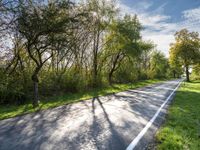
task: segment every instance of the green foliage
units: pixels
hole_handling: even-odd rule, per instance
[[[185,68],[186,74],[186,78],[188,82],[189,80],[189,67],[192,65],[200,62],[200,40],[198,32],[190,32],[186,29],[183,29],[181,30],[175,34],[175,36],[176,42],[171,45],[170,52],[170,62],[175,72],[180,72],[180,67],[182,64]]]
[[[29,95],[26,93],[27,89],[25,89],[25,84],[22,82],[24,81],[19,74],[15,76],[9,76],[4,74],[3,71],[0,71],[0,79],[1,77],[0,84],[0,105],[3,104],[13,103],[16,104],[24,104],[27,100],[30,95]]]
[[[167,74],[169,67],[168,61],[164,54],[159,51],[154,51],[152,54],[150,62],[150,69],[148,73],[148,77],[151,78],[166,78],[167,76]]]
[[[192,70],[191,78],[194,80],[200,80],[200,63],[198,64],[193,65]]]
[[[139,66],[139,62],[143,60],[140,59],[145,52],[147,54],[154,47],[152,43],[150,42],[142,41],[140,33],[142,29],[142,27],[136,15],[134,17],[127,15],[122,19],[114,20],[110,26],[110,29],[108,33],[104,39],[110,43],[106,45],[102,56],[106,63],[105,69],[108,69],[108,79],[110,83],[115,82],[129,82],[134,81],[138,79],[147,79],[146,71],[145,73],[144,71],[142,76],[139,72],[137,71],[141,69],[135,66]],[[131,68],[133,69],[128,69],[127,66]],[[138,63],[133,63],[133,62],[137,62]]]
[[[133,82],[140,80],[138,77],[137,69],[133,67],[135,66],[134,65],[130,63],[126,63],[130,61],[128,60],[127,60],[122,63],[124,64],[121,64],[121,66],[117,72],[116,73],[115,78],[116,82],[122,83],[126,83]],[[133,68],[133,70],[131,70],[128,68]]]

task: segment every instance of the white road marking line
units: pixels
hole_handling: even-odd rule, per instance
[[[155,120],[159,114],[162,109],[166,104],[172,96],[174,93],[178,88],[182,82],[182,80],[172,92],[161,106],[157,111],[155,115],[153,117],[146,125],[143,129],[137,136],[129,145],[126,149],[127,150],[133,150],[141,139],[145,134],[151,126],[152,124]]]

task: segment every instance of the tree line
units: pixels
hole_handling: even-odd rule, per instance
[[[100,0],[89,0],[74,2],[67,0],[54,0],[50,1],[32,0],[14,0],[12,1],[0,0],[0,63],[0,104],[22,104],[31,99],[34,107],[39,106],[39,96],[50,96],[68,92],[72,93],[90,90],[94,88],[111,85],[114,83],[127,83],[141,80],[159,78],[176,77],[180,77],[183,71],[182,65],[183,61],[186,68],[193,62],[199,69],[198,58],[194,60],[192,55],[192,60],[184,61],[182,55],[174,49],[178,49],[176,44],[172,45],[170,52],[170,60],[164,54],[156,49],[156,46],[150,41],[144,41],[140,32],[144,29],[136,15],[126,15],[122,17],[114,1]],[[185,41],[191,40],[198,47],[194,39],[199,42],[198,33],[192,33],[190,37]],[[182,37],[176,34],[178,44]]]

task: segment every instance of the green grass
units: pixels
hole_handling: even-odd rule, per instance
[[[200,148],[200,81],[195,81],[197,82],[194,82],[182,84],[181,88],[178,91],[172,104],[172,105],[169,109],[169,111],[166,122],[157,134],[156,137],[157,145],[157,149],[160,150],[199,150]]]
[[[56,96],[46,99],[41,100],[40,105],[39,107],[34,109],[30,103],[23,105],[18,106],[14,105],[8,105],[4,106],[0,105],[0,120],[17,116],[29,113],[47,109],[67,104],[74,103],[80,101],[89,99],[94,97],[107,95],[110,94],[115,93],[129,89],[132,89],[145,86],[163,81],[164,80],[147,80],[143,81],[137,82],[130,84],[115,84],[115,85],[102,88],[95,89],[90,91],[82,92],[83,93],[66,94],[62,96]]]

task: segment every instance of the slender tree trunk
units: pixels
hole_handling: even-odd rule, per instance
[[[97,33],[95,31],[94,35],[95,34],[94,39],[94,43],[93,56],[94,54],[93,58],[94,56],[93,61],[93,86],[96,87],[97,85],[98,80],[97,82],[98,70],[98,51],[99,47],[100,33],[100,28],[98,24],[98,28]]]
[[[108,76],[109,84],[112,85],[112,78],[114,70],[115,69],[112,69],[109,74]]]
[[[96,87],[97,85],[97,74],[98,76],[97,69],[97,56],[96,52],[94,52],[94,56],[93,65],[93,86]]]
[[[114,72],[115,72],[117,68],[117,64],[119,60],[120,56],[120,51],[116,56],[113,61],[112,67],[108,75],[109,84],[111,85],[112,83],[112,77]]]
[[[40,68],[36,68],[32,76],[32,78],[34,89],[34,95],[33,102],[32,103],[33,107],[38,107],[39,105],[39,99],[38,84],[39,82],[38,75]]]
[[[36,81],[34,81],[34,95],[33,104],[32,102],[33,107],[38,107],[39,105],[39,97],[38,86],[38,82]]]
[[[93,73],[93,86],[96,87],[97,85],[97,81],[98,83],[97,78],[98,73],[97,70],[97,56],[95,56],[94,59],[93,66],[94,64],[93,68],[94,66],[93,70],[94,68]]]
[[[176,78],[176,73],[174,69],[173,72],[173,77]]]
[[[190,66],[186,65],[185,69],[186,73],[185,71],[186,75],[186,81],[189,82],[190,82],[189,73],[189,67]]]

